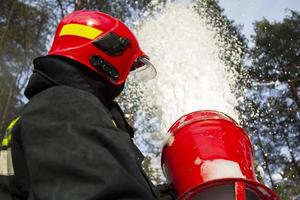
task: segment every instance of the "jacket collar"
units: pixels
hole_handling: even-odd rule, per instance
[[[64,57],[56,56],[45,56],[34,59],[34,69],[33,73],[25,90],[25,96],[29,99],[40,92],[50,87],[57,85],[65,85],[77,88],[91,93],[98,97],[109,110],[115,103],[113,102],[114,98],[120,94],[123,89],[124,85],[115,87],[100,78],[95,73],[83,66],[79,63]]]

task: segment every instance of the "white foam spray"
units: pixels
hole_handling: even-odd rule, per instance
[[[155,96],[147,96],[147,92],[144,93],[146,101],[155,103],[161,109],[161,113],[157,113],[162,119],[161,124],[162,132],[166,132],[171,125],[184,114],[203,109],[209,109],[221,111],[237,119],[234,108],[237,104],[234,96],[230,90],[230,77],[223,62],[219,59],[218,54],[219,50],[214,39],[215,33],[209,30],[205,24],[205,22],[187,3],[174,3],[166,7],[165,11],[158,16],[145,22],[138,33],[138,37],[143,50],[148,53],[158,72],[156,79],[146,84],[151,91],[149,94],[155,93]]]
[[[237,102],[230,90],[230,83],[233,78],[227,71],[228,67],[224,63],[219,57],[220,48],[217,45],[216,33],[209,29],[206,24],[204,19],[201,19],[193,8],[193,4],[188,1],[171,2],[161,11],[154,16],[144,21],[136,33],[142,48],[150,57],[152,62],[156,67],[158,73],[156,78],[148,82],[137,85],[129,82],[127,88],[127,93],[122,97],[131,102],[123,106],[125,113],[130,113],[135,112],[130,119],[134,118],[136,131],[135,141],[144,153],[148,155],[152,150],[148,149],[149,144],[153,146],[161,145],[163,141],[164,135],[173,123],[182,116],[191,112],[204,109],[209,109],[224,112],[238,121],[238,117],[234,109],[237,104]],[[153,164],[160,169],[160,160],[158,154],[150,154],[155,158]]]

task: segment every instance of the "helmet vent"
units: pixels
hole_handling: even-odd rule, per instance
[[[128,45],[130,44],[130,40],[126,38],[119,36],[112,32],[110,32],[110,33],[104,36],[97,40],[93,41],[93,43],[94,45],[105,53],[112,56],[117,56],[123,53]]]
[[[90,57],[90,64],[96,68],[98,70],[102,72],[111,78],[111,79],[116,80],[119,78],[119,74],[117,70],[109,63],[99,56],[98,55],[94,55]]]

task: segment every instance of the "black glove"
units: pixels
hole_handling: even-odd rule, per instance
[[[159,199],[162,200],[175,200],[176,198],[176,196],[171,185],[169,184],[159,184],[161,185],[156,185],[156,188],[159,192]]]

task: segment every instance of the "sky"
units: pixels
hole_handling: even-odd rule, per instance
[[[250,35],[254,35],[254,30],[253,23],[254,21],[263,19],[263,17],[271,21],[281,21],[289,12],[285,9],[290,9],[300,11],[300,0],[219,0],[219,5],[225,9],[225,13],[229,19],[233,19],[236,23],[244,25],[242,33],[243,32],[249,41],[251,41]]]

